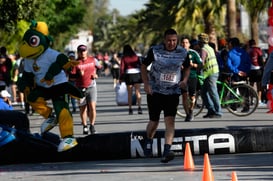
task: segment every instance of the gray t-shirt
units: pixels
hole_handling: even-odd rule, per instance
[[[147,66],[152,64],[149,74],[149,82],[152,88],[153,92],[162,94],[166,95],[181,94],[181,90],[178,84],[181,80],[182,64],[185,68],[189,67],[189,60],[187,57],[187,50],[182,47],[178,45],[176,49],[172,51],[167,51],[164,46],[164,44],[160,44],[152,47],[151,48],[142,63]]]

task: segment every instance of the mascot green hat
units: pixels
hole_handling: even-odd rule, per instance
[[[25,33],[23,39],[23,43],[20,47],[19,50],[20,56],[22,56],[24,58],[36,58],[42,54],[50,45],[52,41],[52,39],[49,35],[48,27],[46,23],[44,22],[38,22],[34,20],[33,19],[29,28]]]

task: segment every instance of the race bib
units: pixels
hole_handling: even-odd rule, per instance
[[[176,74],[163,74],[161,73],[160,77],[160,81],[174,83],[176,83],[177,78]]]

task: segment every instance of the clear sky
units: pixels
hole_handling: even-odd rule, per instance
[[[144,4],[150,1],[148,0],[110,0],[110,5],[109,10],[111,10],[115,8],[119,10],[120,14],[124,16],[133,13],[137,10],[144,8]]]

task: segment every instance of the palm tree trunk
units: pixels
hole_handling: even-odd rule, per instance
[[[251,36],[256,42],[258,46],[259,43],[259,33],[258,20],[258,16],[253,16],[255,17],[251,17]]]
[[[227,26],[228,36],[227,36],[228,38],[235,37],[237,34],[236,17],[236,4],[235,0],[228,0],[227,3]]]

